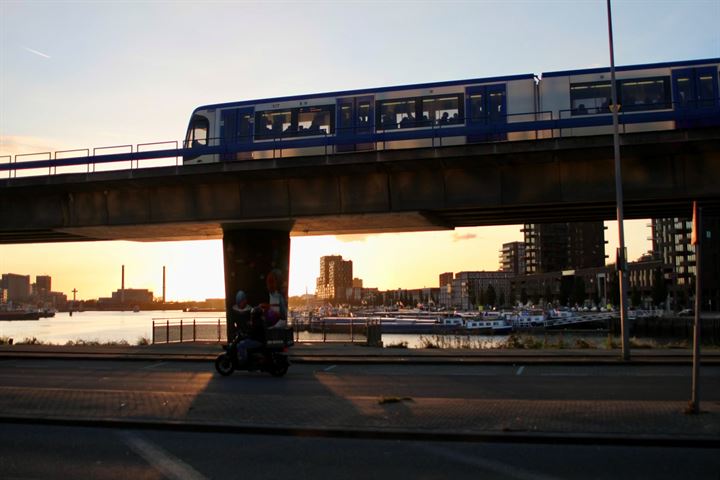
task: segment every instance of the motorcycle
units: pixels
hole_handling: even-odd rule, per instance
[[[283,377],[287,372],[290,365],[287,353],[288,349],[293,343],[292,328],[283,328],[281,329],[268,329],[266,333],[266,340],[261,347],[248,349],[243,360],[238,354],[238,343],[247,337],[239,333],[228,345],[223,345],[224,352],[215,359],[215,367],[218,373],[223,376],[230,376],[235,370],[262,371],[270,373],[273,377]]]

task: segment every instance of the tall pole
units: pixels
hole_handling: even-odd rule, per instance
[[[696,282],[695,301],[693,340],[692,390],[689,408],[689,412],[695,414],[700,413],[699,398],[699,381],[700,359],[700,337],[701,333],[700,316],[702,304],[701,299],[702,286],[701,283],[701,254],[702,238],[704,233],[702,225],[702,209],[694,201],[693,230],[693,242],[695,246],[695,260],[696,264],[695,275]]]
[[[163,266],[163,282],[162,299],[164,305],[166,302],[166,266]]]
[[[620,300],[620,319],[622,338],[622,358],[625,362],[630,360],[629,338],[629,326],[627,322],[627,264],[624,233],[623,197],[622,184],[619,129],[619,122],[618,117],[620,106],[617,101],[613,36],[612,25],[611,0],[607,0],[607,10],[610,59],[612,105],[611,105],[613,124],[614,156],[616,203],[619,243],[616,265],[618,273]]]

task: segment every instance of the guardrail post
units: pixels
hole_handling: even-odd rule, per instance
[[[355,319],[351,318],[350,331],[350,339],[351,343],[354,343],[353,326],[354,320]]]
[[[326,340],[326,322],[324,319],[322,322],[323,341],[325,344]]]
[[[197,342],[196,341],[196,321],[197,320],[193,319],[193,343]]]
[[[222,342],[221,341],[221,326],[220,322],[221,320],[222,319],[218,318],[217,335],[218,333],[218,343]]]
[[[166,320],[166,343],[170,343],[169,332],[169,320]]]
[[[152,320],[152,333],[151,335],[152,339],[152,344],[155,344],[155,320]]]
[[[180,319],[180,343],[183,343],[183,319]]]

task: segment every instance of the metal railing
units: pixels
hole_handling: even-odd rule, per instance
[[[205,155],[227,155],[241,153],[267,153],[268,158],[283,158],[284,151],[311,147],[321,148],[324,155],[345,154],[344,146],[372,145],[368,150],[387,149],[390,142],[425,141],[432,148],[445,146],[443,140],[452,137],[466,137],[466,143],[491,143],[515,139],[519,140],[564,137],[566,131],[576,128],[611,126],[611,115],[597,109],[580,113],[577,108],[560,110],[557,117],[551,111],[529,112],[477,118],[458,118],[456,123],[440,124],[434,121],[429,124],[422,121],[406,126],[399,123],[392,129],[373,126],[338,128],[330,133],[324,131],[314,135],[298,135],[293,132],[279,132],[269,136],[265,133],[231,138],[208,138],[202,145],[176,140],[117,146],[95,147],[90,157],[88,148],[81,149],[0,156],[0,172],[8,172],[7,178],[16,178],[18,172],[48,168],[48,175],[57,174],[58,167],[85,166],[88,174],[96,171],[96,166],[129,161],[130,170],[140,169],[140,160],[161,160],[174,159],[174,166],[179,167],[181,157],[197,157]],[[667,109],[621,111],[619,120],[624,132],[631,124],[654,123],[675,121],[689,129],[695,125],[720,125],[720,109],[717,105],[701,108],[676,108],[674,104]],[[81,153],[85,155],[66,157],[67,153]],[[118,149],[126,150],[121,153],[106,153]],[[158,146],[173,146],[162,149],[147,148]],[[29,157],[44,157],[40,159],[22,160]]]
[[[165,319],[152,319],[152,344],[165,343],[206,342],[215,342],[219,343],[227,341],[225,318],[210,319],[206,318],[201,319],[191,318],[165,318]]]
[[[213,342],[220,343],[227,342],[227,332],[225,316],[213,319],[209,318],[157,318],[152,320],[152,344],[203,342]],[[320,319],[299,320],[295,319],[291,324],[296,342],[313,343],[366,343],[368,339],[368,327],[378,324],[370,320],[364,319],[352,319],[341,324],[331,320]]]

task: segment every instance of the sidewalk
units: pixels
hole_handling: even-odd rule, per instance
[[[701,415],[685,415],[685,401],[647,400],[533,400],[499,399],[444,397],[441,391],[433,397],[410,398],[354,396],[330,389],[326,395],[295,396],[290,388],[287,394],[254,394],[244,402],[235,395],[204,389],[194,392],[142,391],[6,386],[0,386],[0,422],[33,423],[131,428],[173,429],[178,430],[421,440],[518,442],[553,442],[625,445],[655,445],[717,448],[720,444],[720,400],[703,399]],[[521,350],[463,351],[388,349],[371,348],[355,345],[299,344],[291,349],[293,362],[337,364],[348,363],[505,364],[524,365],[562,364],[605,365],[620,364],[620,351],[592,350]],[[218,344],[173,344],[139,347],[64,347],[29,345],[0,346],[0,359],[47,358],[180,361],[210,361],[221,351]],[[690,364],[691,352],[684,350],[635,350],[630,365]],[[210,367],[202,376],[209,382],[242,382],[247,372],[221,379]],[[720,352],[713,350],[702,355],[704,364],[720,365]],[[291,378],[274,379],[268,376],[267,381],[290,387]],[[334,375],[320,368],[315,378]]]

